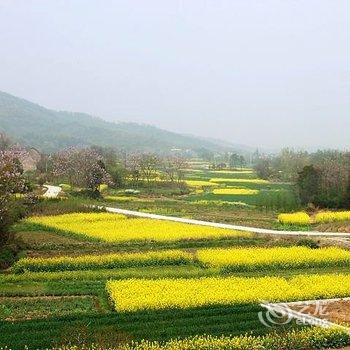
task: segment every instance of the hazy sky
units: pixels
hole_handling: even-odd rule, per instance
[[[25,98],[54,109],[86,112],[114,121],[132,121],[156,125],[170,130],[224,139],[229,141],[255,146],[276,147],[285,146],[350,148],[350,1],[330,0],[301,1],[197,0],[124,0],[0,0],[0,90]]]

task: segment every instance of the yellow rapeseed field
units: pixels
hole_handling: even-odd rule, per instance
[[[253,170],[251,169],[244,169],[240,170],[216,170],[210,171],[211,173],[220,174],[253,174]]]
[[[129,196],[116,196],[106,195],[108,196],[104,196],[103,198],[108,201],[131,202],[154,202],[154,199],[146,198],[141,198]]]
[[[160,279],[156,280],[132,279],[120,281],[108,281],[106,287],[117,311],[123,312],[150,309],[189,308],[210,305],[226,305],[246,303],[258,303],[262,301],[276,302],[340,297],[346,297],[350,295],[350,275],[334,274],[327,275],[301,275],[288,279],[280,277],[243,278],[231,277],[213,277],[190,279]]]
[[[261,179],[255,178],[257,179],[237,178],[227,178],[229,179],[223,178],[214,178],[210,179],[210,182],[217,183],[243,183],[262,184],[268,184],[269,182],[269,181]]]
[[[350,251],[338,248],[329,248],[313,249],[305,247],[284,247],[262,248],[255,247],[251,248],[208,249],[198,250],[197,255],[199,261],[208,266],[212,266],[219,267],[226,270],[233,271],[242,271],[282,269],[309,267],[319,267],[342,266],[346,265],[350,263]]]
[[[14,272],[18,272],[31,271],[35,272],[54,271],[79,270],[84,270],[127,267],[150,266],[173,265],[179,265],[193,262],[193,257],[190,253],[179,250],[167,250],[165,251],[154,251],[137,253],[109,254],[99,255],[67,256],[63,256],[48,258],[25,258],[21,259],[14,264],[13,269]]]
[[[343,221],[350,220],[350,211],[346,211],[334,212],[329,211],[327,212],[320,212],[316,214],[315,219],[315,223],[326,223],[339,221]]]
[[[190,187],[214,187],[218,185],[216,184],[208,181],[194,180],[185,180],[185,183]]]
[[[219,228],[195,225],[161,220],[137,218],[128,218],[123,215],[119,215],[108,213],[74,213],[54,216],[32,217],[25,220],[29,223],[42,225],[50,229],[59,230],[81,235],[91,239],[95,239],[110,242],[149,241],[172,241],[202,239],[216,239],[226,237],[252,237],[251,233]]]
[[[254,195],[259,193],[259,190],[246,189],[242,188],[219,188],[213,190],[213,194],[222,195]]]
[[[297,212],[295,213],[287,213],[279,214],[278,216],[278,220],[281,224],[300,225],[307,225],[311,224],[311,219],[309,215],[307,213],[303,212]]]
[[[281,224],[308,225],[312,223],[327,223],[339,221],[345,221],[350,220],[350,211],[339,211],[337,212],[327,211],[317,213],[314,217],[310,217],[307,213],[302,212],[281,214],[277,217]]]

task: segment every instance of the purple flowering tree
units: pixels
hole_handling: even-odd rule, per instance
[[[92,191],[97,191],[100,184],[104,183],[107,184],[111,184],[111,178],[106,169],[104,164],[103,157],[94,150],[89,148],[77,149],[79,148],[71,148],[56,154],[53,159],[53,172],[54,176],[67,179],[71,185],[87,188]]]

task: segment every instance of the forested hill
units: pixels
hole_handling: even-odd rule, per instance
[[[133,151],[167,152],[174,148],[195,150],[202,149],[213,151],[233,150],[234,146],[214,141],[167,131],[151,126],[132,123],[113,123],[82,113],[60,112],[48,109],[28,101],[0,91],[0,132],[4,132],[17,141],[23,144],[34,147],[44,152],[51,152],[71,146],[84,146],[93,145],[106,146]]]

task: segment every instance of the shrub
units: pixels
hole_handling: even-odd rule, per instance
[[[0,248],[0,269],[5,269],[9,267],[15,262],[16,258],[17,255],[21,247],[20,247],[19,243],[14,241],[14,239],[13,235],[10,235],[10,237],[7,243],[4,247]]]

